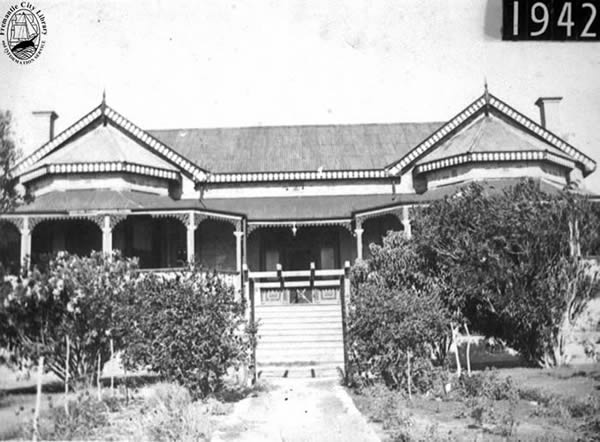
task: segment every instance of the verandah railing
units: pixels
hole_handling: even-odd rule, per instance
[[[337,304],[341,301],[340,297],[341,289],[348,280],[350,264],[347,260],[343,269],[325,269],[317,270],[312,262],[308,270],[291,270],[285,271],[279,263],[274,271],[251,271],[244,265],[244,281],[247,281],[247,297],[257,305],[286,304]]]

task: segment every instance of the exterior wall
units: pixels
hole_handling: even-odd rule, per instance
[[[544,162],[534,161],[522,161],[520,162],[495,162],[472,164],[465,164],[451,167],[423,174],[423,178],[416,178],[415,183],[416,191],[421,192],[424,190],[468,180],[499,178],[530,177],[539,177],[555,183],[561,186],[565,186],[568,182],[568,169]]]
[[[163,195],[176,194],[181,192],[172,184],[175,184],[163,179],[139,175],[127,174],[88,173],[90,174],[70,174],[46,176],[34,181],[28,185],[28,189],[31,194],[35,196],[42,195],[49,192],[56,191],[61,191],[73,189],[99,189],[122,190],[134,190]]]
[[[234,234],[235,229],[232,224],[225,222],[208,219],[200,223],[197,228],[195,234],[195,257],[197,261],[208,269],[213,270],[232,272],[236,271],[236,240]]]
[[[237,198],[270,197],[309,196],[334,195],[357,195],[380,194],[392,194],[392,188],[391,181],[383,179],[377,180],[347,180],[343,181],[303,182],[298,181],[265,183],[208,184],[203,193],[203,198]]]

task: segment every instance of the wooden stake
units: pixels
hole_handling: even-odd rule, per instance
[[[470,377],[472,373],[471,372],[470,354],[471,336],[467,325],[465,322],[464,326],[467,336],[468,340],[467,341],[466,355],[467,371],[468,376]]]
[[[101,384],[100,380],[101,374],[101,355],[99,351],[98,353],[97,372],[97,385],[98,397],[98,401],[102,401],[101,390]]]
[[[40,409],[41,404],[42,386],[42,381],[44,361],[44,357],[40,355],[38,362],[38,371],[37,384],[36,401],[34,414],[33,425],[33,440],[37,441],[39,437],[39,430],[38,426]]]
[[[64,404],[65,412],[67,416],[69,415],[68,400],[69,384],[68,386],[69,380],[70,369],[69,371],[70,363],[70,340],[68,334],[65,339],[66,339],[66,349],[65,372],[65,393]]]
[[[113,361],[112,363],[114,363],[114,343],[113,339],[111,337],[110,343],[111,361]],[[114,396],[114,373],[111,369],[111,382],[110,386],[111,390],[111,396]]]

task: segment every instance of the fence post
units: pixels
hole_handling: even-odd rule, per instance
[[[347,386],[350,379],[349,373],[350,365],[349,367],[348,353],[347,330],[347,319],[346,296],[349,295],[349,283],[350,265],[348,261],[345,261],[344,274],[340,278],[340,298],[342,322],[343,351],[344,361],[344,381]]]
[[[69,388],[70,356],[70,340],[68,334],[65,339],[66,341],[66,348],[65,371],[65,401],[64,406],[66,415],[69,416],[68,399]]]
[[[33,440],[36,441],[40,438],[39,430],[39,419],[41,403],[42,389],[42,381],[44,362],[44,356],[40,356],[38,360],[38,368],[36,388],[36,399],[34,412],[33,425]]]
[[[251,357],[252,371],[252,384],[256,383],[257,379],[257,370],[256,351],[258,335],[257,332],[257,327],[255,321],[255,300],[254,283],[254,279],[249,278],[247,282],[250,301],[250,322],[255,334],[253,338],[252,353]]]

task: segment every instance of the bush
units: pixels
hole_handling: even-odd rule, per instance
[[[122,334],[126,343],[122,356],[123,364],[130,369],[146,367],[158,373],[164,380],[177,383],[189,389],[193,398],[205,396],[220,389],[227,369],[232,366],[236,367],[246,361],[252,340],[243,330],[245,307],[244,300],[235,301],[233,288],[222,281],[217,275],[194,268],[173,278],[166,278],[153,274],[148,274],[138,281],[135,288],[123,302],[118,315]]]
[[[82,380],[91,381],[97,368],[98,354],[102,365],[110,358],[110,339],[114,340],[115,347],[119,348],[120,338],[115,332],[115,309],[121,296],[130,291],[138,268],[134,260],[124,259],[117,252],[111,257],[95,252],[89,257],[80,257],[60,252],[50,263],[46,272],[32,270],[27,278],[13,280],[9,289],[4,285],[0,290],[0,343],[11,348],[21,363],[36,362],[38,356],[45,356],[45,368],[50,370],[61,379],[65,379],[66,336],[70,339],[70,376],[73,381]]]
[[[459,393],[468,398],[475,398],[479,397],[494,400],[517,400],[519,397],[519,391],[510,377],[500,380],[495,370],[486,370],[483,372],[475,373],[471,376],[461,376],[459,382]]]
[[[174,384],[160,383],[152,387],[152,392],[140,410],[126,439],[161,441],[195,441],[210,440],[212,429],[205,403],[192,401],[189,391],[184,387]]]
[[[98,401],[93,395],[86,391],[85,393],[78,395],[76,400],[69,401],[69,413],[67,416],[63,407],[54,408],[53,411],[54,424],[55,426],[51,437],[57,440],[76,440],[89,439],[94,433],[94,431],[108,424],[107,407],[102,401]],[[47,438],[42,435],[43,440]]]
[[[383,379],[386,385],[392,388],[400,388],[407,385],[410,378],[407,370],[410,362],[414,378],[410,381],[419,391],[423,392],[431,388],[430,373],[433,365],[427,360],[430,356],[434,343],[447,333],[448,327],[445,310],[436,294],[408,288],[403,290],[391,288],[379,283],[367,282],[361,286],[352,297],[349,320],[349,340],[352,351],[354,365],[358,368],[359,373],[371,373]]]

